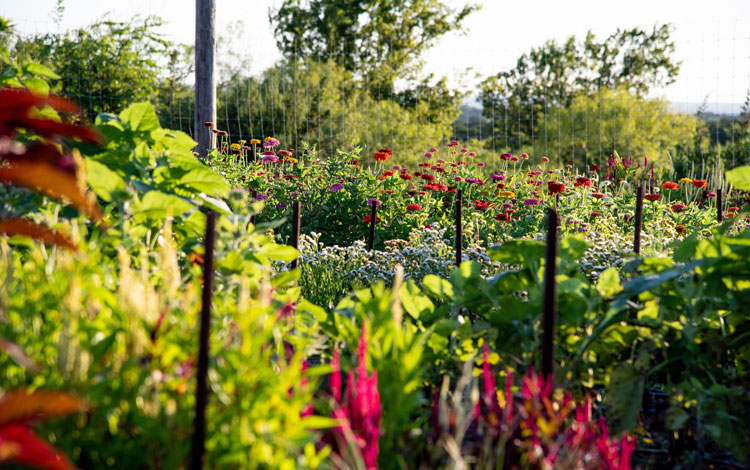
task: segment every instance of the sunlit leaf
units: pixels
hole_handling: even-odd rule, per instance
[[[0,426],[13,422],[24,422],[34,419],[57,417],[83,411],[85,410],[84,402],[78,398],[69,394],[55,391],[38,390],[31,392],[23,390],[14,390],[4,395],[0,400]]]
[[[16,218],[11,219],[0,220],[0,234],[4,234],[10,236],[18,235],[28,237],[42,242],[46,244],[52,244],[65,247],[73,251],[77,251],[76,245],[67,237],[59,232],[40,225],[35,224],[26,219]]]
[[[8,167],[0,169],[0,180],[33,189],[40,190],[51,197],[68,199],[74,206],[90,215],[94,220],[101,220],[101,213],[95,203],[88,200],[77,184],[76,177],[46,162],[25,162]]]

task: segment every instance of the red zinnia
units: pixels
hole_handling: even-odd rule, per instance
[[[495,218],[498,221],[504,221],[506,222],[511,220],[511,218],[509,214],[504,213],[500,213],[496,215]]]
[[[592,193],[591,192],[591,196],[598,199],[601,199],[605,197],[605,194],[596,192]]]
[[[391,149],[385,148],[381,148],[377,151],[379,152],[389,154],[387,155],[391,156],[393,155],[393,151]]]
[[[700,180],[694,179],[696,180],[692,180],[691,184],[697,188],[702,188],[707,186],[707,181],[705,180]]]
[[[678,235],[682,235],[685,231],[685,226],[681,224],[679,224],[675,226],[675,229]]]
[[[422,209],[420,205],[418,204],[408,204],[406,208],[407,211],[419,211]]]
[[[673,212],[678,213],[683,212],[687,206],[684,204],[678,203],[676,203],[672,205],[671,208]]]
[[[549,182],[548,183],[548,190],[550,194],[558,194],[562,193],[565,189],[565,185],[562,183],[551,181]]]
[[[580,186],[586,187],[590,187],[592,184],[590,179],[586,177],[582,176],[576,177],[576,181],[574,185],[576,187],[582,187]]]
[[[390,157],[389,153],[383,152],[375,152],[374,157],[375,161],[383,161],[383,162],[387,161]]]
[[[371,215],[368,215],[364,218],[363,223],[368,224],[372,221]],[[375,221],[376,223],[381,221],[381,219],[377,216],[376,215]]]
[[[662,184],[662,189],[671,190],[677,190],[680,188],[679,187],[678,183],[669,181],[667,181]]]
[[[412,176],[406,173],[402,173],[398,176],[402,179],[411,181],[413,179]]]
[[[645,199],[654,202],[652,201],[657,201],[661,199],[661,194],[648,194],[644,196]]]

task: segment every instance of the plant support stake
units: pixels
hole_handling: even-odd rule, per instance
[[[722,201],[722,190],[720,187],[718,190],[717,188],[716,198],[717,216],[717,220],[719,223],[723,222]]]
[[[301,224],[301,205],[300,201],[294,201],[293,204],[292,236],[292,245],[297,251],[299,248],[299,244]],[[298,264],[298,258],[295,258],[291,263],[291,268],[293,269],[297,268]]]
[[[639,185],[636,196],[635,222],[634,247],[634,252],[640,256],[641,231],[642,223],[643,194],[643,186]]]
[[[558,216],[557,211],[553,208],[549,208],[547,216],[547,232],[545,262],[543,302],[543,326],[542,349],[542,373],[545,378],[550,377],[553,373],[554,341],[554,332],[556,305],[556,286],[555,282],[556,270],[557,242],[557,224]]]
[[[372,203],[371,213],[370,218],[371,216],[369,231],[368,247],[368,251],[372,251],[374,247],[375,229],[377,209],[377,205],[374,200]]]
[[[202,470],[205,451],[206,411],[208,395],[207,375],[208,371],[210,325],[210,316],[214,275],[214,257],[215,229],[217,217],[217,212],[209,211],[206,216],[206,229],[204,241],[204,252],[202,306],[200,317],[199,348],[197,367],[196,407],[194,421],[194,428],[191,465],[191,470]]]
[[[215,52],[216,46],[215,23],[216,4],[215,0],[196,0],[195,61],[195,99],[194,130],[198,144],[196,148],[201,157],[206,157],[212,146],[212,134],[208,132],[200,132],[206,122],[216,123],[216,106],[217,96],[215,78]]]
[[[462,261],[462,194],[462,190],[458,190],[456,194],[456,201],[455,224],[456,222],[455,231],[455,241],[456,263],[456,267],[459,267]]]

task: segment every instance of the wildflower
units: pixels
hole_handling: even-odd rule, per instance
[[[586,177],[582,176],[580,176],[576,178],[576,182],[574,184],[575,187],[590,187],[592,184],[590,179]]]
[[[669,181],[667,181],[662,184],[662,189],[669,190],[677,190],[680,188],[679,187],[678,183],[673,182]]]
[[[275,156],[271,151],[271,153],[262,157],[262,162],[265,163],[275,163],[279,162],[279,160],[277,156]]]
[[[422,174],[421,177],[423,179],[431,182],[435,180],[435,177],[432,175],[425,173],[426,174]]]
[[[431,148],[430,147],[429,152],[433,153],[437,152],[437,149],[435,148]]]
[[[682,224],[677,224],[675,227],[675,229],[678,235],[680,235],[684,234],[685,230],[685,226]]]
[[[540,202],[538,199],[534,198],[527,198],[529,199],[525,199],[523,203],[526,206],[535,206],[540,204]]]
[[[512,155],[511,153],[505,153],[500,156],[501,160],[502,160],[506,161],[511,159]]]
[[[353,159],[349,161],[348,164],[354,166],[358,166],[359,164],[359,162],[355,159]]]
[[[524,153],[523,152],[520,156],[521,159],[527,160],[529,159],[529,155]]]
[[[460,152],[466,154],[464,153],[468,153],[468,149],[464,148],[463,147],[460,151]]]
[[[592,211],[590,214],[591,219],[592,218],[595,218],[601,216],[601,212],[596,211]]]
[[[463,181],[462,177],[458,176],[456,176],[455,178],[454,176],[454,181],[456,182],[460,182]]]
[[[550,194],[558,194],[562,193],[565,189],[565,185],[563,183],[551,181],[549,182],[548,183],[548,190]]]
[[[257,145],[261,143],[262,142],[258,139],[251,139],[250,142],[251,145]]]
[[[495,219],[499,222],[507,222],[511,220],[511,216],[509,214],[505,213],[498,213],[495,217]]]
[[[717,194],[712,192],[708,192],[707,195],[708,198],[716,198],[717,196]]]
[[[476,152],[471,152],[467,155],[470,157],[475,157],[477,156]]]
[[[269,195],[262,193],[257,193],[255,197],[256,200],[261,201],[265,200],[269,198]]]
[[[598,165],[591,165],[590,167],[590,171],[592,172],[596,172],[600,170],[600,166]]]
[[[413,179],[412,176],[407,173],[400,173],[399,176],[402,179],[410,181]]]
[[[393,151],[391,149],[385,148],[380,148],[378,151],[378,152],[385,153],[389,155],[389,157],[393,155]]]
[[[503,183],[498,183],[496,186],[497,189],[501,190],[505,188],[505,184]]]
[[[548,157],[544,156],[546,157],[541,157],[541,161],[544,163],[548,163],[550,161]]]
[[[286,150],[279,150],[278,153],[279,156],[284,157],[289,157],[293,154],[290,151]]]
[[[241,145],[237,143],[233,143],[230,145],[230,149],[233,150],[239,150],[241,149]]]
[[[687,206],[684,204],[678,203],[674,203],[676,204],[672,204],[671,209],[674,213],[680,213],[684,211]]]
[[[501,181],[505,180],[505,177],[503,175],[495,173],[494,172],[491,176],[491,178],[495,181]]]
[[[426,152],[424,155],[425,158],[429,159],[433,157],[433,153],[429,152]]]
[[[394,175],[396,173],[393,171],[388,170],[383,172],[383,177],[390,177]]]
[[[514,156],[512,158],[511,156],[511,161],[516,162],[520,161],[519,160],[519,158]]]
[[[412,203],[413,204],[408,204],[406,208],[407,211],[419,211],[422,209],[420,205]]]
[[[271,137],[267,137],[264,139],[263,146],[265,148],[274,148],[280,145],[280,142],[276,139]]]
[[[692,183],[692,179],[691,178],[683,177],[685,178],[681,178],[678,182],[681,184],[683,184],[688,183],[688,184]]]
[[[374,157],[375,161],[383,161],[383,162],[387,161],[390,157],[389,153],[383,152],[375,152]]]
[[[337,192],[343,189],[344,185],[340,183],[335,183],[337,184],[334,184],[329,187],[329,191],[333,192]]]
[[[728,208],[728,211],[734,212],[738,212],[740,209],[740,208],[736,206],[732,206]]]
[[[367,215],[363,220],[364,225],[365,224],[369,224],[372,220],[371,215]],[[375,221],[376,223],[381,221],[381,219],[377,216],[376,215]]]
[[[393,165],[392,170],[397,171],[403,170],[401,169],[403,168],[399,165]]]
[[[282,202],[278,203],[275,207],[278,211],[279,210],[286,208],[286,204]]]
[[[212,122],[204,122],[204,127],[211,128],[215,127],[214,126],[214,123]]]
[[[512,198],[515,196],[515,192],[513,191],[505,190],[507,191],[500,191],[499,195],[502,197],[505,197]]]
[[[707,181],[705,180],[699,180],[695,179],[697,180],[693,180],[690,182],[694,187],[698,188],[702,188],[707,186]]]
[[[481,168],[481,167],[485,167],[485,163],[483,162],[478,162],[477,166]]]
[[[373,204],[376,206],[380,206],[382,203],[379,199],[375,198],[369,198],[366,203],[367,206],[372,206]]]
[[[645,199],[652,202],[660,200],[662,197],[662,195],[661,194],[657,194],[651,193],[653,194],[648,194],[644,196]]]

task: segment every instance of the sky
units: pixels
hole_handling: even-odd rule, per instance
[[[562,40],[571,35],[583,37],[589,29],[602,39],[620,28],[650,28],[657,24],[672,23],[675,28],[676,58],[682,61],[682,70],[675,84],[653,93],[674,102],[700,102],[706,99],[710,111],[737,112],[750,86],[750,0],[631,0],[627,1],[597,0],[473,0],[483,7],[465,22],[466,34],[448,34],[424,54],[425,71],[448,76],[452,84],[470,89],[477,76],[487,76],[512,67],[518,56],[550,39]],[[108,14],[111,19],[122,20],[138,15],[159,15],[167,21],[162,34],[174,41],[191,44],[194,40],[195,1],[188,0],[66,0],[62,23],[55,23],[52,14],[56,0],[0,1],[0,15],[11,19],[22,32],[35,33],[85,26]],[[217,0],[217,27],[220,31],[242,22],[244,26],[232,45],[251,58],[251,72],[257,73],[280,58],[268,19],[268,10],[280,5],[282,0]],[[468,0],[442,0],[456,9]]]

